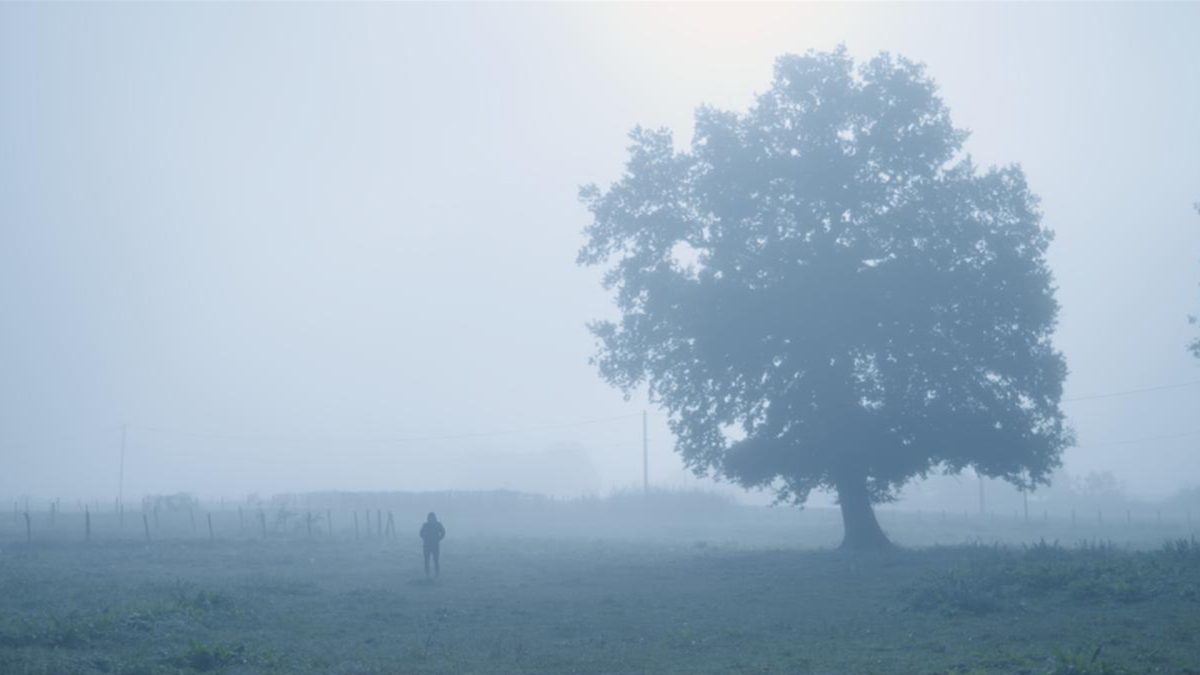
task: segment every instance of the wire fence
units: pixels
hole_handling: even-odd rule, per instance
[[[0,519],[0,547],[76,543],[80,544],[279,541],[370,542],[414,540],[429,511],[437,512],[458,536],[532,537],[645,538],[682,542],[714,541],[733,545],[818,547],[836,545],[841,533],[841,513],[835,508],[762,507],[737,504],[726,496],[703,491],[641,490],[604,497],[561,499],[508,491],[472,492],[307,493],[246,500],[198,500],[181,494],[144,500],[131,509],[116,502],[13,502],[10,517]],[[1192,509],[1035,509],[1028,511],[915,510],[883,507],[875,511],[882,526],[898,543],[921,546],[979,542],[1007,544],[1054,540],[1066,543],[1100,540],[1137,547],[1158,545],[1167,540],[1197,535]]]

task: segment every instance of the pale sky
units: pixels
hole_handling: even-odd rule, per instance
[[[455,469],[461,458],[559,450],[587,452],[602,490],[639,483],[642,397],[626,402],[587,364],[594,347],[584,323],[613,313],[595,271],[574,265],[588,214],[575,198],[579,185],[618,177],[632,126],[668,126],[684,148],[698,104],[743,110],[768,85],[775,56],[844,44],[859,59],[886,50],[926,63],[979,165],[1021,163],[1057,237],[1050,254],[1063,311],[1057,341],[1069,364],[1068,398],[1200,380],[1200,363],[1185,351],[1200,301],[1200,86],[1200,4],[507,5],[319,4],[6,4],[0,11],[0,497],[74,495],[111,499],[116,494],[122,423],[128,425],[125,495],[182,490],[229,496],[290,490],[487,487],[489,477]],[[1069,472],[1111,469],[1138,495],[1161,495],[1200,480],[1200,386],[1065,404],[1081,444],[1065,457]],[[670,486],[684,481],[661,416],[651,407],[651,476]],[[519,478],[495,477],[495,487],[521,487]]]

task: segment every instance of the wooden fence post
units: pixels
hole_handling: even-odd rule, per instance
[[[377,518],[376,522],[377,528],[376,536],[382,536],[383,534],[382,512],[381,509],[377,509],[377,513],[376,514]]]
[[[332,522],[331,509],[327,508],[326,510],[327,522],[327,530],[330,536],[332,536],[333,532]]]
[[[56,515],[57,507],[55,502],[52,502],[51,505],[51,519],[50,517],[52,528],[56,522]]]
[[[265,517],[265,513],[260,509],[259,513],[259,517],[261,526],[262,535],[265,540],[267,536],[266,522]]]
[[[26,527],[27,539],[27,544],[31,544],[32,539],[31,530],[31,522],[30,517],[28,511],[24,511],[24,518]]]
[[[359,520],[357,510],[354,510],[354,516],[355,536],[356,540],[360,538],[359,524]]]
[[[147,514],[143,510],[143,519],[144,531],[147,544],[149,544],[151,540],[149,523]]]
[[[395,536],[395,530],[393,514],[391,511],[389,511],[387,523],[387,527],[389,536]]]
[[[212,522],[211,511],[207,515],[208,533],[209,531],[210,541],[212,541],[215,539],[214,534]]]
[[[85,504],[85,541],[90,543],[91,530],[91,526],[90,511]]]

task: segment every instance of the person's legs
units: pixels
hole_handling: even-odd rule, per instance
[[[436,577],[440,577],[440,547],[436,546],[432,550],[432,555],[434,564],[435,574]]]
[[[436,555],[430,547],[426,546],[424,549],[424,563],[425,573],[428,578],[430,574],[430,561],[431,555]]]

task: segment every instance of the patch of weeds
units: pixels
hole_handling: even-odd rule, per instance
[[[194,620],[201,621],[215,614],[231,613],[235,611],[233,598],[229,594],[198,588],[193,584],[177,577],[165,590],[169,598],[166,602],[153,609],[136,612],[124,618],[125,625],[136,630],[149,630],[155,622],[164,616],[175,614]]]
[[[1085,571],[1066,585],[1067,591],[1075,599],[1093,602],[1100,602],[1110,599],[1125,603],[1130,603],[1148,599],[1152,594],[1135,576],[1111,570],[1104,570],[1088,575]]]
[[[418,660],[426,660],[431,657],[436,637],[449,620],[449,612],[444,609],[439,609],[431,615],[422,620],[420,628],[420,640],[410,640],[406,646],[406,650],[411,658]]]
[[[7,619],[0,623],[0,647],[17,648],[37,644],[37,631],[28,627],[29,620],[23,618],[14,620]]]
[[[116,675],[156,675],[163,672],[162,664],[155,664],[140,659],[133,661],[117,663],[115,670]]]
[[[75,610],[65,615],[47,611],[44,622],[25,617],[4,620],[0,625],[0,646],[14,647],[42,646],[63,649],[84,648],[92,641],[110,632],[113,623],[110,616],[106,613],[88,618]]]
[[[909,609],[920,611],[937,611],[947,614],[988,614],[1008,607],[1040,602],[1058,593],[1074,601],[1098,604],[1112,602],[1126,604],[1150,601],[1158,597],[1174,595],[1186,600],[1200,599],[1200,547],[1190,540],[1177,540],[1153,552],[1132,552],[1105,543],[1087,544],[1071,549],[1044,542],[1016,551],[1001,550],[985,551],[965,550],[970,556],[966,563],[950,570],[934,573],[907,591],[905,597]]]
[[[238,644],[229,645],[219,644],[209,644],[192,641],[186,651],[170,660],[172,664],[181,667],[187,667],[199,672],[206,672],[221,669],[237,664],[246,664],[248,660],[244,645]]]
[[[147,632],[151,630],[156,622],[159,618],[159,612],[152,610],[141,610],[132,612],[125,616],[122,620],[123,627],[136,632]]]
[[[1189,539],[1181,538],[1165,542],[1160,552],[1163,556],[1180,562],[1193,563],[1200,563],[1200,543],[1193,537]]]
[[[930,577],[922,584],[909,590],[906,598],[908,607],[913,610],[924,612],[938,612],[948,616],[964,614],[980,616],[1000,611],[1002,607],[993,579],[976,568],[968,567],[957,567],[947,571]]]
[[[81,617],[78,612],[72,612],[65,616],[60,616],[54,613],[47,614],[50,621],[42,635],[42,642],[50,646],[68,648],[87,646],[90,637],[95,633],[93,625]]]
[[[202,589],[194,593],[186,592],[177,593],[174,600],[174,606],[179,611],[190,616],[200,616],[216,611],[227,611],[233,609],[233,601],[231,597],[225,594]]]
[[[265,648],[258,653],[254,660],[264,666],[265,669],[272,670],[277,670],[285,667],[286,662],[286,658],[282,655],[269,648]]]
[[[676,629],[669,632],[667,636],[667,642],[673,647],[679,649],[693,648],[696,644],[696,639],[695,632],[689,624],[685,623]]]
[[[1098,647],[1092,651],[1081,650],[1073,651],[1056,650],[1052,670],[1048,671],[1048,675],[1123,675],[1127,671],[1100,658],[1102,647]]]
[[[248,579],[242,584],[242,588],[248,592],[272,595],[300,597],[314,596],[320,594],[320,589],[315,583],[306,581],[261,575],[257,575]]]

